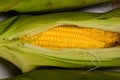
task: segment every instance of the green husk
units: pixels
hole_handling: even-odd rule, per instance
[[[13,17],[9,19],[4,21],[0,22],[0,36],[3,32],[4,34],[4,32],[15,19],[17,17]]]
[[[21,15],[15,18],[17,19],[6,29],[2,35],[0,35],[0,57],[1,57],[13,63],[24,72],[30,71],[40,66],[55,66],[69,68],[87,68],[91,69],[107,67],[119,67],[120,65],[120,45],[109,48],[97,49],[77,49],[79,48],[71,49],[64,49],[66,48],[59,50],[53,50],[46,48],[40,47],[27,43],[28,42],[22,43],[20,40],[21,37],[26,34],[29,35],[33,35],[42,32],[59,25],[76,25],[84,27],[96,28],[98,29],[111,31],[120,33],[120,8],[104,14],[89,13],[83,12],[70,12],[58,13],[43,15]]]
[[[61,69],[41,69],[43,70],[38,70],[22,74],[22,75],[12,78],[4,79],[1,80],[120,80],[120,73],[118,72],[114,72],[98,70],[85,73],[87,71],[83,70],[77,70]]]
[[[23,12],[21,13],[28,12],[49,12],[58,11],[62,11],[67,10],[74,9],[87,6],[91,5],[100,4],[98,3],[112,2],[117,0],[0,0],[0,12],[6,12],[12,10],[19,12]]]

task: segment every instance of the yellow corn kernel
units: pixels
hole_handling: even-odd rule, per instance
[[[96,29],[90,28],[80,27],[73,25],[59,25],[61,26],[57,26],[51,29],[46,31],[32,36],[28,36],[26,35],[22,37],[22,41],[27,41],[32,44],[35,45],[47,48],[55,49],[68,48],[102,48],[111,47],[115,45],[116,45],[116,43],[120,38],[120,34],[118,33],[107,31]]]

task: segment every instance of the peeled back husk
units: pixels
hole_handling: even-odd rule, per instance
[[[98,0],[100,1],[96,0],[0,0],[0,12],[4,12],[11,11],[11,10],[23,13],[28,12],[49,12],[62,11],[66,10],[75,9],[82,7],[93,5],[101,3],[112,2],[117,1],[115,0]]]
[[[67,12],[50,14],[42,15],[25,15],[15,16],[15,17],[11,19],[11,18],[6,21],[4,21],[0,23],[0,27],[2,27],[3,26],[8,28],[1,28],[3,29],[0,36],[0,57],[1,57],[11,62],[24,72],[30,71],[40,66],[53,66],[69,68],[84,68],[93,69],[97,68],[114,67],[119,67],[120,65],[120,45],[115,46],[107,48],[97,49],[88,49],[70,48],[65,48],[58,50],[54,50],[47,48],[42,47],[30,44],[29,42],[21,42],[21,37],[25,35],[34,35],[45,31],[51,29],[56,26],[63,25],[76,25],[82,27],[94,28],[97,29],[110,31],[120,33],[120,8],[104,14],[91,13],[83,12]],[[5,23],[7,23],[11,21],[12,20],[14,21],[9,25]]]

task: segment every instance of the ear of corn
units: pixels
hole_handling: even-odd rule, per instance
[[[51,14],[34,16],[32,15],[22,15],[17,18],[10,26],[10,27],[5,30],[3,34],[0,35],[0,57],[4,58],[15,64],[17,66],[24,72],[26,72],[35,69],[36,67],[43,66],[56,66],[70,68],[87,68],[100,67],[98,68],[105,67],[113,67],[120,66],[120,44],[114,45],[117,41],[118,44],[120,39],[119,37],[120,29],[120,13],[119,15],[120,9],[118,9],[104,14],[87,13],[81,12],[68,12]],[[102,44],[99,42],[102,42],[108,44],[102,48],[89,47],[89,49],[84,49],[81,47],[76,47],[70,48],[72,42],[68,43],[68,47],[63,47],[59,49],[56,50],[49,48],[41,46],[34,45],[30,42],[36,38],[31,38],[41,33],[46,34],[45,32],[58,28],[61,25],[66,25],[68,26],[67,30],[63,28],[62,29],[66,31],[76,29],[75,27],[77,27],[77,29],[82,29],[88,33],[86,35],[90,34],[90,36],[89,35],[85,41],[86,36],[84,34],[78,37],[85,36],[83,39],[86,43],[85,46],[87,46],[89,42],[93,45],[97,39],[100,39],[101,41],[98,40],[98,44]],[[100,31],[100,36],[101,34],[103,38],[96,38],[95,34],[99,34],[93,31]],[[70,31],[72,37],[76,35],[74,32],[73,35]],[[90,37],[94,40],[93,41],[88,39],[88,37]],[[26,40],[22,38],[24,38],[29,38]],[[104,35],[108,36],[108,37],[104,37],[106,36]],[[110,39],[108,38],[113,37]],[[109,40],[111,40],[112,41],[107,41]],[[73,26],[73,28],[70,27]],[[92,31],[92,33],[89,32]],[[112,39],[114,39],[116,40],[112,40]],[[53,43],[55,42],[50,42]]]
[[[74,9],[87,6],[90,5],[98,4],[100,3],[111,2],[115,0],[98,0],[100,1],[96,0],[28,0],[30,1],[26,0],[0,0],[0,12],[4,12],[12,10],[20,12],[36,12],[36,11],[40,12],[59,11],[65,10]]]
[[[120,34],[118,33],[107,31],[100,30],[89,28],[78,27],[74,25],[62,25],[58,26],[54,28],[47,31],[43,32],[42,33],[31,36],[26,36],[28,35],[23,36],[21,40],[24,42],[24,41],[27,42],[31,43],[31,44],[39,46],[44,47],[55,49],[68,48],[102,48],[111,47],[116,45],[118,40],[120,39]]]
[[[55,79],[60,80],[120,80],[120,75],[119,77],[120,73],[119,72],[101,71],[99,70],[88,72],[85,74],[86,71],[84,70],[77,70],[73,69],[75,70],[65,69],[40,69],[42,70],[38,70],[22,74],[23,75],[12,78],[4,79],[2,80],[32,80],[30,79],[35,80],[57,80]]]

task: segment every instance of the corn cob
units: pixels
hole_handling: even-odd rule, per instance
[[[23,15],[16,17],[10,25],[6,24],[8,25],[7,29],[4,30],[0,36],[0,57],[1,57],[8,60],[13,63],[24,72],[26,72],[34,69],[40,66],[56,66],[70,68],[87,68],[100,67],[98,68],[105,67],[113,67],[120,66],[120,47],[119,43],[120,37],[119,38],[120,30],[120,8],[104,14],[95,13],[79,12],[67,12],[50,14],[42,15],[35,15],[37,16],[31,15]],[[62,37],[65,36],[65,40],[66,39],[71,38],[70,43],[68,43],[66,47],[64,44],[60,45],[57,42],[52,42],[52,45],[48,46],[45,45],[49,42],[47,41],[43,46],[43,42],[42,45],[38,40],[37,38],[41,36],[42,38],[47,40],[49,38],[51,40],[53,36],[53,40],[58,39],[52,35],[52,36],[49,34],[53,34],[50,32],[53,32],[56,31],[55,35],[58,35],[60,32],[60,35],[64,32],[64,36],[63,34]],[[70,36],[76,36],[77,34],[79,38],[83,38],[75,41],[74,39],[69,37]],[[84,46],[81,46],[80,44],[76,46],[72,45],[72,43],[79,42]],[[47,38],[44,38],[44,35],[49,35]],[[57,49],[53,44],[54,43],[57,45]],[[59,37],[58,40],[64,40]],[[75,32],[79,32],[79,34],[73,33]],[[38,41],[38,43],[33,44],[35,43],[33,42]],[[0,24],[2,27],[2,25],[6,26],[4,24]],[[60,30],[65,30],[65,31],[58,31]],[[80,31],[75,31],[75,30],[79,30]],[[68,38],[66,38],[67,35]],[[38,44],[40,43],[40,46]],[[53,46],[53,48],[50,47]],[[9,19],[8,22],[10,21]],[[69,33],[67,32],[70,31]],[[96,38],[99,37],[101,38]],[[102,43],[102,48],[101,46]]]
[[[46,47],[54,49],[67,48],[103,48],[115,46],[117,42],[120,38],[120,34],[118,33],[111,32],[109,31],[105,31],[89,28],[76,27],[75,25],[61,25],[59,26],[58,26],[52,29],[36,35],[30,36],[26,36],[28,35],[23,36],[22,41],[26,41],[32,44],[39,46]]]
[[[0,0],[0,12],[4,12],[12,10],[19,12],[37,12],[35,11],[40,12],[47,12],[60,11],[72,9],[74,9],[87,6],[89,5],[93,5],[101,3],[109,2],[116,1],[114,0],[98,0],[100,1],[96,0]]]

